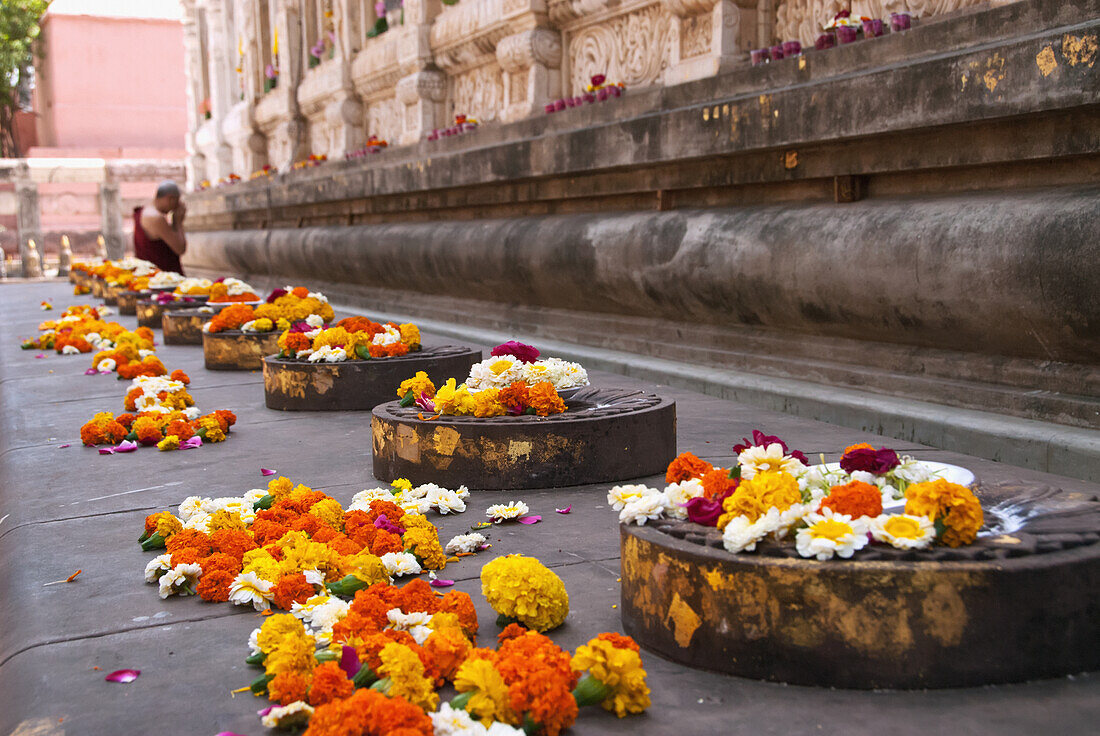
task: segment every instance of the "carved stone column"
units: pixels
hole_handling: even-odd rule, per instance
[[[442,10],[439,0],[407,0],[404,4],[404,25],[388,32],[397,34],[397,58],[402,77],[396,84],[396,98],[402,109],[402,127],[399,144],[413,144],[420,140],[426,132],[443,125],[445,118],[444,102],[446,98],[446,74],[433,68],[434,58],[431,45],[432,23]]]
[[[258,53],[260,37],[256,12],[255,0],[235,0],[234,15],[238,36],[234,43],[240,45],[245,51],[244,57],[237,59],[242,68],[237,82],[241,90],[238,97],[242,97],[228,109],[221,124],[222,135],[232,148],[231,171],[245,177],[268,163],[267,142],[255,119],[255,108],[257,101],[257,90],[248,80],[256,79],[262,74]]]
[[[756,42],[757,0],[660,0],[674,18],[671,66],[664,74],[664,82],[669,85],[712,76],[728,69],[744,59],[747,52]]]
[[[534,28],[502,39],[498,44],[496,50],[497,59],[504,72],[504,107],[500,118],[505,122],[521,119],[533,113],[540,112],[547,102],[561,96],[561,60],[562,54],[561,33],[544,28]]]
[[[286,119],[281,131],[285,135],[290,165],[308,155],[308,125],[298,103],[298,88],[302,80],[303,72],[304,43],[302,37],[301,17],[302,7],[301,0],[283,0],[274,3],[279,37],[279,83],[275,93],[285,97]]]
[[[29,241],[42,244],[38,191],[37,184],[31,180],[24,164],[22,175],[15,180],[15,191],[17,204],[16,217],[18,233],[19,250],[22,264],[22,276],[28,278],[42,276],[40,259],[36,261],[29,246]]]
[[[197,131],[205,121],[198,112],[202,97],[199,88],[202,83],[202,70],[204,61],[202,57],[195,0],[181,0],[183,12],[183,32],[185,63],[187,74],[186,90],[188,131],[185,141],[188,156],[186,164],[188,179],[191,186],[195,186],[202,180],[208,178],[205,158],[200,149],[196,140]]]
[[[125,246],[123,234],[121,197],[119,184],[113,180],[107,180],[99,183],[99,198],[101,222],[101,232],[104,239],[108,258],[114,260],[121,259],[125,254]]]
[[[209,57],[206,61],[210,82],[211,118],[214,143],[213,156],[207,161],[208,177],[226,177],[233,169],[233,151],[224,134],[223,124],[228,112],[236,102],[235,67],[236,44],[233,38],[229,0],[206,0]]]

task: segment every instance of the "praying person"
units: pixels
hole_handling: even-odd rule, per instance
[[[182,201],[179,187],[175,182],[165,181],[159,185],[152,203],[134,208],[134,251],[136,257],[152,262],[161,270],[183,273],[180,257],[186,252],[186,240],[183,225],[187,209]]]

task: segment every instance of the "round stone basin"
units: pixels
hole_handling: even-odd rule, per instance
[[[263,358],[278,352],[278,338],[282,334],[279,330],[263,333],[247,333],[237,330],[228,330],[216,333],[202,332],[200,327],[204,356],[205,367],[210,370],[259,370],[263,368]]]
[[[466,416],[440,416],[433,420],[415,407],[403,408],[397,400],[375,407],[372,418],[374,477],[388,481],[404,476],[415,485],[430,482],[453,488],[463,484],[473,489],[520,489],[570,486],[622,480],[662,473],[676,453],[675,402],[653,394],[614,388],[584,388],[568,399],[566,413],[545,417],[523,415],[485,418]]]
[[[273,355],[263,358],[265,401],[268,408],[289,411],[366,411],[395,398],[401,382],[423,370],[438,386],[450,376],[468,374],[470,367],[481,360],[481,351],[461,346],[434,346],[402,356],[363,360],[355,360],[332,363],[285,359]]]
[[[644,526],[621,526],[623,626],[643,647],[682,664],[739,676],[797,684],[850,688],[942,688],[1012,682],[1067,675],[1100,668],[1100,498],[1021,484],[980,485],[977,490],[987,522],[974,545],[957,548],[937,547],[924,551],[904,551],[881,545],[868,546],[849,560],[816,561],[799,557],[792,541],[760,543],[755,552],[734,554],[724,551],[718,530],[668,519]]]

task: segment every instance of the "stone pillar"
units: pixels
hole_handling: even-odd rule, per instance
[[[230,10],[227,6],[229,0],[206,0],[209,57],[206,61],[210,81],[211,119],[215,146],[212,158],[207,161],[208,177],[226,177],[233,169],[233,151],[224,134],[223,123],[238,97],[234,69],[236,65],[236,44],[233,40]]]
[[[106,249],[107,259],[116,260],[123,258],[125,254],[125,245],[123,236],[121,198],[119,184],[114,181],[104,181],[99,184],[99,197],[101,221],[101,231]]]
[[[69,239],[67,235],[62,235],[59,256],[59,266],[57,275],[60,277],[68,276],[71,268],[72,258],[72,254]]]
[[[32,256],[30,242],[40,243],[42,239],[37,184],[28,178],[21,177],[15,180],[15,190],[17,202],[17,222],[19,249],[22,265],[22,276],[29,278],[41,276],[41,262],[35,262],[36,252]]]
[[[434,59],[431,47],[431,27],[441,8],[440,0],[406,0],[404,7],[404,25],[387,33],[398,32],[398,60],[403,77],[396,84],[396,98],[403,107],[403,123],[399,144],[412,144],[417,142],[429,131],[445,124],[446,74],[433,68]]]
[[[504,38],[497,44],[496,55],[499,63],[504,72],[504,108],[501,114],[501,121],[506,122],[520,119],[541,111],[546,103],[561,96],[561,60],[562,56],[561,33],[544,28],[534,28]]]
[[[201,181],[209,177],[206,167],[206,160],[197,143],[196,134],[206,120],[199,114],[199,106],[201,102],[202,66],[205,62],[201,53],[195,0],[181,0],[183,15],[183,31],[185,62],[187,73],[187,83],[186,87],[188,132],[185,141],[187,153],[186,167],[189,185],[195,187]]]
[[[298,88],[302,80],[303,72],[303,58],[305,51],[302,36],[301,16],[302,8],[301,0],[284,0],[275,4],[276,20],[279,36],[279,83],[274,92],[285,97],[287,116],[284,128],[288,146],[290,165],[308,155],[307,124],[301,111],[298,100]]]
[[[670,85],[713,76],[729,69],[745,58],[748,51],[757,41],[757,0],[660,0],[674,18],[671,66],[665,71],[664,84]]]

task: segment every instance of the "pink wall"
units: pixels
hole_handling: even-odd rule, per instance
[[[38,116],[38,145],[56,148],[124,148],[183,149],[187,125],[182,24],[157,20],[46,14],[43,23],[46,57],[38,62],[35,107]]]

